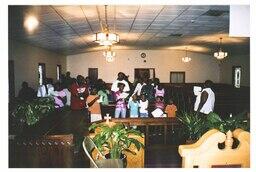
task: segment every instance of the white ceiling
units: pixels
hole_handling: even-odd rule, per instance
[[[116,44],[113,49],[177,49],[184,50],[187,46],[189,51],[194,51],[204,53],[212,53],[217,50],[219,38],[223,36],[223,49],[235,53],[249,53],[249,38],[232,38],[228,36],[229,26],[229,6],[202,6],[198,5],[188,6],[165,6],[157,5],[151,6],[147,5],[139,6],[125,6],[119,5],[117,6],[107,6],[107,19],[109,28],[111,32],[117,32],[120,36],[120,43]],[[9,38],[27,43],[67,55],[84,52],[100,50],[104,48],[93,42],[92,34],[101,31],[100,20],[103,26],[106,24],[105,15],[105,6],[100,6],[9,6]],[[32,14],[37,16],[39,20],[39,26],[31,35],[23,28],[23,22],[25,17]],[[221,16],[210,16],[205,13],[209,12],[221,12]],[[182,36],[174,36],[178,34]]]

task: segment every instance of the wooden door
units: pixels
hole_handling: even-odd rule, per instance
[[[88,74],[89,78],[93,81],[96,81],[98,78],[98,68],[89,68],[88,70]]]

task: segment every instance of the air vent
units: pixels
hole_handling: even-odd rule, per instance
[[[175,34],[170,34],[169,37],[180,37],[184,34],[177,33]]]
[[[205,16],[210,16],[217,17],[222,15],[226,13],[228,13],[228,11],[218,10],[208,10],[207,12],[202,15]]]

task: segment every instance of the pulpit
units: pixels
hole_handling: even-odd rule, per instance
[[[237,129],[233,132],[229,131],[225,134],[215,129],[212,129],[204,134],[196,143],[188,145],[179,145],[179,153],[182,158],[182,168],[218,168],[231,167],[235,167],[250,168],[250,133],[241,129]],[[234,142],[233,138],[238,139],[239,143],[237,147],[235,148],[232,147]],[[225,148],[221,150],[218,146],[219,143],[225,143]]]
[[[130,149],[136,153],[135,155],[127,152],[125,152],[125,154],[127,157],[127,168],[143,168],[144,166],[144,160],[145,152],[143,148],[142,148],[138,151],[135,146],[135,145],[132,144],[130,148]],[[136,139],[144,145],[145,145],[145,142],[144,137],[134,136],[136,135],[130,135],[129,137]],[[93,159],[97,159],[98,149],[97,151],[96,149],[92,151],[92,157]],[[116,124],[117,123],[111,122],[110,123],[108,118],[107,121],[108,122],[103,122],[110,126],[112,126]],[[98,131],[96,129],[95,133],[90,133],[89,136],[91,138],[93,138]]]

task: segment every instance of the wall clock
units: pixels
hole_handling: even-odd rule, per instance
[[[141,58],[145,58],[146,57],[146,53],[141,53],[140,56],[141,54]]]

